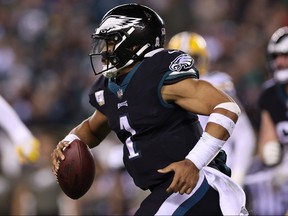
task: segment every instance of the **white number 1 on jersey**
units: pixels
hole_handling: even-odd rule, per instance
[[[131,133],[131,136],[128,137],[125,142],[128,150],[129,152],[129,159],[139,156],[139,153],[137,152],[136,151],[134,147],[135,147],[133,142],[131,141],[131,137],[136,134],[136,131],[132,128],[131,127],[128,120],[127,116],[123,116],[121,117],[120,118],[120,128],[121,130],[125,130]]]

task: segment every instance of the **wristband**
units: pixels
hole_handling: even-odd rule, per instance
[[[80,140],[80,139],[77,135],[73,134],[69,134],[62,140],[65,141],[66,141],[70,143],[74,140],[76,139]]]
[[[199,170],[203,168],[205,166],[209,164],[218,153],[224,145],[225,141],[216,138],[212,136],[208,133],[207,132],[203,132],[202,136],[193,148],[188,154],[185,158],[191,160]]]

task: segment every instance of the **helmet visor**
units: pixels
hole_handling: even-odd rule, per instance
[[[90,56],[92,54],[102,54],[100,53],[104,51],[104,49],[105,47],[107,51],[107,46],[108,46],[105,40],[100,38],[94,38],[92,42],[92,48],[90,52]]]
[[[117,65],[119,61],[114,52],[115,46],[115,42],[110,40],[104,39],[100,37],[94,37],[93,39],[91,51],[89,55],[92,68],[95,74],[96,75],[100,74],[108,70],[114,69],[113,68]]]

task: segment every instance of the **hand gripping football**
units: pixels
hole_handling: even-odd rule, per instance
[[[60,186],[62,190],[66,195],[72,199],[78,199],[84,195],[90,188],[93,182],[95,175],[95,163],[93,155],[91,151],[87,145],[83,142],[77,139],[74,139],[67,148],[63,150],[63,155],[64,153],[65,159],[59,163],[59,168],[57,174],[57,179]]]

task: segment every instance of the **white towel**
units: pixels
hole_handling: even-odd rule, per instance
[[[202,172],[203,172],[208,182],[208,184],[218,191],[220,199],[220,205],[223,215],[249,215],[247,210],[245,206],[246,202],[246,196],[242,188],[238,185],[229,177],[217,170],[213,168],[209,167],[204,167],[200,172],[200,176]]]

